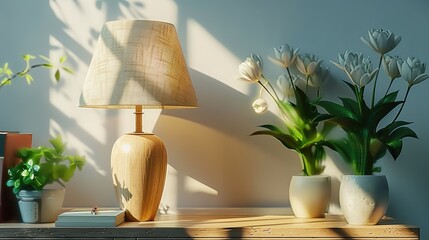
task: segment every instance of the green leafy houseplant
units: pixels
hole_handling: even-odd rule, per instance
[[[327,140],[324,144],[340,154],[345,161],[351,165],[355,175],[371,175],[375,172],[380,172],[381,168],[375,165],[388,151],[395,160],[399,157],[403,146],[402,139],[406,137],[418,138],[416,133],[407,126],[410,122],[397,120],[403,108],[409,94],[411,87],[425,80],[429,77],[425,72],[425,64],[412,57],[403,60],[397,56],[392,57],[386,54],[396,47],[402,39],[387,30],[374,30],[368,31],[369,39],[361,38],[364,43],[368,45],[379,54],[379,61],[378,68],[374,69],[369,57],[364,58],[362,54],[349,51],[339,55],[338,63],[332,62],[346,73],[351,83],[344,81],[353,92],[355,98],[340,98],[341,104],[321,100],[316,103],[327,111],[327,116],[320,116],[342,128],[345,133],[344,138]],[[384,71],[390,79],[389,85],[377,102],[377,83],[381,65],[383,65]],[[401,76],[408,84],[407,90],[403,100],[397,100],[399,91],[391,91],[392,82]],[[372,89],[371,102],[365,100],[365,89],[373,82]],[[400,108],[393,120],[386,117],[399,107]]]
[[[67,59],[66,55],[62,56],[59,60],[59,64],[54,64],[52,60],[42,55],[38,56],[45,62],[34,64],[29,63],[37,58],[34,55],[26,54],[22,57],[25,63],[25,68],[22,70],[15,73],[9,68],[9,64],[7,63],[4,64],[3,67],[0,67],[0,89],[7,85],[11,85],[13,80],[18,77],[26,79],[27,84],[31,84],[34,80],[30,72],[33,69],[41,67],[49,69],[55,69],[54,75],[55,81],[59,81],[61,77],[61,70],[69,73],[73,73],[73,70],[71,68],[64,65]]]
[[[263,62],[260,56],[252,54],[246,61],[240,64],[239,69],[240,74],[239,79],[252,83],[256,83],[261,87],[259,97],[253,104],[254,110],[258,113],[264,113],[268,108],[268,103],[263,97],[263,93],[267,94],[277,106],[284,124],[280,127],[269,124],[260,126],[265,129],[253,133],[250,135],[268,135],[273,137],[280,141],[284,146],[297,152],[301,160],[303,168],[302,172],[304,176],[313,175],[320,175],[324,170],[323,160],[326,154],[323,147],[320,143],[324,141],[329,129],[326,124],[322,127],[319,126],[319,113],[309,96],[311,90],[318,98],[320,94],[320,89],[326,79],[327,73],[327,69],[322,68],[321,63],[314,55],[304,54],[299,56],[298,51],[286,44],[275,50],[275,57],[269,60],[280,66],[285,70],[285,74],[279,76],[278,83],[279,88],[276,89],[262,73]],[[303,85],[301,88],[297,85]]]
[[[69,181],[73,176],[76,170],[77,169],[81,171],[86,161],[84,156],[72,155],[64,155],[64,151],[66,147],[60,136],[49,141],[53,147],[46,147],[42,146],[34,148],[24,148],[19,150],[17,154],[22,161],[12,168],[8,169],[9,180],[7,181],[6,185],[12,188],[15,194],[22,190],[41,190],[48,184],[56,182],[63,186],[64,186],[63,182]]]

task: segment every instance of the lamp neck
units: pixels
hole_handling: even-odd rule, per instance
[[[142,105],[136,105],[135,110],[135,129],[134,133],[143,133],[142,128],[143,114]]]

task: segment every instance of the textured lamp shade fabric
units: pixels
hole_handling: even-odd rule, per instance
[[[176,108],[197,107],[197,100],[174,25],[164,22],[144,20],[122,20],[104,23],[88,72],[83,88],[79,103],[80,107],[99,108],[133,108],[138,105],[148,108]]]

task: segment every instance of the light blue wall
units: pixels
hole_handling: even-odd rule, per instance
[[[131,18],[165,20],[176,25],[188,63],[201,108],[195,110],[165,111],[158,117],[148,117],[149,127],[166,142],[169,153],[169,174],[163,204],[178,207],[288,207],[287,190],[290,176],[299,172],[300,167],[295,154],[287,151],[272,139],[246,136],[260,124],[276,121],[274,113],[260,116],[253,113],[250,105],[257,90],[235,80],[238,64],[253,52],[266,57],[273,54],[273,48],[287,42],[305,52],[313,53],[324,59],[324,64],[330,68],[335,80],[327,84],[328,98],[343,93],[343,86],[339,82],[346,77],[328,61],[337,59],[337,53],[350,49],[360,51],[376,60],[376,55],[358,39],[372,28],[384,28],[402,36],[402,41],[394,53],[403,56],[414,56],[429,64],[429,2],[422,0],[374,0],[327,0],[323,1],[299,0],[151,0],[143,1],[71,0],[53,1],[10,0],[1,2],[0,15],[1,42],[0,47],[0,64],[7,61],[14,70],[23,66],[19,56],[24,53],[43,54],[55,57],[66,51],[77,74],[66,77],[59,83],[54,83],[45,71],[34,72],[35,82],[29,87],[20,82],[0,90],[0,128],[34,133],[34,145],[45,144],[50,136],[60,133],[69,143],[70,149],[88,155],[89,163],[85,170],[69,183],[66,206],[85,206],[92,205],[111,206],[116,204],[110,181],[110,149],[117,137],[133,128],[131,113],[126,112],[80,109],[76,107],[80,91],[98,34],[104,21]],[[420,140],[406,139],[402,156],[395,162],[389,158],[383,159],[382,168],[390,183],[391,199],[388,214],[404,222],[422,227],[422,238],[429,237],[429,223],[424,219],[428,216],[429,189],[425,178],[429,167],[427,143],[429,139],[427,93],[429,82],[425,82],[413,89],[402,115],[404,120],[414,122],[412,126],[419,136]],[[278,69],[267,61],[267,77],[276,77]]]

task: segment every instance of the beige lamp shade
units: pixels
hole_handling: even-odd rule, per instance
[[[108,22],[103,26],[93,57],[91,61],[80,99],[79,106],[93,108],[134,108],[139,105],[145,108],[176,108],[197,107],[197,100],[174,25],[164,22],[144,20],[123,20]]]

